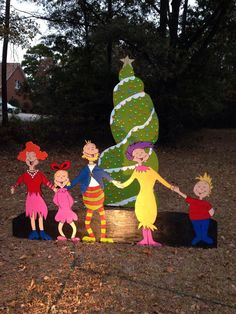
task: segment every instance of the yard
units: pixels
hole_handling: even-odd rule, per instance
[[[158,147],[161,176],[177,184],[185,192],[191,195],[196,176],[206,171],[212,176],[214,188],[209,199],[216,211],[215,218],[218,224],[218,247],[205,249],[182,246],[174,246],[166,245],[160,248],[139,247],[131,243],[99,244],[71,243],[73,242],[59,243],[55,241],[32,241],[12,236],[12,221],[24,211],[25,188],[19,188],[14,196],[10,194],[10,186],[24,170],[24,165],[16,160],[17,151],[0,151],[1,170],[0,217],[0,280],[0,313],[42,314],[51,313],[95,313],[138,313],[142,314],[161,313],[220,313],[236,313],[236,213],[235,209],[236,193],[234,188],[236,163],[236,130],[209,130],[205,129],[182,139],[180,143],[174,147]],[[71,177],[77,174],[81,164],[81,148],[77,147],[72,151],[49,151],[49,159],[42,164],[41,168],[52,181],[52,172],[49,167],[50,161],[71,159],[72,163]],[[182,198],[166,190],[163,186],[156,185],[160,204],[159,212],[187,212],[187,208]],[[76,201],[74,208],[75,212],[83,206],[77,189],[73,189],[72,194]],[[55,210],[52,200],[52,191],[44,190],[45,198],[50,210]]]

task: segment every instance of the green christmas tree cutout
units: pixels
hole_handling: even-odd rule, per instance
[[[110,123],[112,134],[116,144],[103,151],[98,162],[99,166],[106,170],[114,179],[123,182],[130,177],[135,167],[134,162],[128,160],[125,156],[125,151],[130,144],[141,141],[148,141],[154,144],[157,140],[159,127],[157,115],[154,108],[153,103],[149,95],[144,92],[144,85],[141,79],[136,78],[131,64],[134,60],[127,58],[121,59],[123,66],[119,74],[119,78],[120,82],[116,85],[113,91],[113,98],[114,108],[111,114]],[[139,190],[139,182],[135,182],[125,189],[119,189],[113,185],[108,183],[105,184],[105,204],[115,206],[134,207],[134,203]],[[151,167],[158,172],[158,160],[154,151],[149,148],[150,157],[147,162],[146,165]]]

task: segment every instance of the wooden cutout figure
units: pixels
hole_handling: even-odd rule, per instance
[[[116,186],[120,187],[120,182],[113,180],[113,178],[101,168],[97,166],[95,162],[99,156],[99,151],[95,144],[90,141],[87,141],[83,148],[83,153],[82,158],[88,160],[88,165],[83,168],[80,172],[79,175],[72,180],[71,185],[66,188],[69,189],[73,188],[75,185],[80,184],[80,188],[83,198],[83,202],[87,210],[85,222],[85,226],[89,236],[84,236],[82,240],[86,242],[96,242],[95,236],[92,229],[90,225],[94,211],[98,210],[100,216],[101,226],[101,233],[100,242],[107,243],[113,243],[112,239],[106,237],[106,221],[104,207],[104,185],[103,180],[104,178],[111,182]]]
[[[66,161],[61,164],[53,163],[49,166],[54,170],[56,170],[54,177],[54,184],[57,189],[57,191],[54,196],[53,201],[58,207],[58,211],[54,219],[58,222],[58,230],[60,235],[57,238],[57,240],[62,241],[66,241],[67,239],[63,231],[63,226],[65,222],[69,224],[72,228],[71,241],[75,243],[81,240],[77,236],[76,238],[77,228],[74,221],[78,220],[76,213],[74,213],[71,207],[73,206],[74,202],[73,198],[65,187],[66,186],[70,185],[68,173],[67,169],[69,169],[71,164],[70,161]]]
[[[49,182],[44,173],[35,168],[39,165],[39,160],[45,160],[48,155],[45,151],[41,151],[39,146],[38,146],[32,142],[27,142],[25,149],[18,154],[17,159],[26,163],[28,170],[19,177],[16,182],[11,188],[11,193],[14,194],[16,187],[22,184],[25,184],[27,188],[26,207],[26,216],[30,218],[32,231],[27,238],[31,240],[36,240],[40,238],[43,240],[51,240],[52,238],[44,231],[44,227],[43,220],[47,218],[48,210],[45,202],[42,197],[41,185],[43,184],[52,190],[56,191],[53,184]],[[36,230],[36,226],[35,221],[38,216],[39,230],[39,234]]]
[[[154,241],[152,234],[152,230],[157,229],[154,224],[157,216],[157,205],[155,196],[154,191],[154,186],[156,181],[158,181],[166,187],[172,190],[175,188],[165,180],[154,170],[150,167],[143,165],[149,159],[149,154],[144,150],[147,148],[152,148],[153,144],[149,142],[138,142],[128,146],[128,148],[126,151],[126,157],[130,160],[134,161],[138,163],[135,168],[130,178],[126,181],[121,184],[123,189],[128,186],[136,179],[140,186],[140,190],[137,197],[135,204],[135,213],[137,218],[139,222],[139,228],[142,227],[142,231],[143,239],[136,244],[141,245],[148,245],[152,246],[161,247],[162,245],[158,242]]]
[[[174,191],[184,198],[189,205],[189,217],[192,223],[195,234],[195,236],[192,242],[193,247],[201,241],[202,241],[210,245],[213,244],[213,239],[208,236],[208,231],[210,219],[214,214],[214,210],[211,204],[207,201],[203,200],[204,198],[209,196],[213,187],[211,177],[205,172],[203,176],[195,177],[198,181],[194,186],[193,190],[194,194],[200,199],[192,198],[180,191],[179,187],[174,186]]]

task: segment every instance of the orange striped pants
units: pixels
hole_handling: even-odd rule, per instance
[[[95,237],[95,236],[91,227],[91,222],[94,210],[98,210],[100,216],[101,226],[101,238],[105,238],[106,236],[106,221],[104,207],[104,193],[100,186],[95,186],[97,187],[89,187],[83,195],[83,202],[87,209],[85,224],[86,229],[90,237]]]

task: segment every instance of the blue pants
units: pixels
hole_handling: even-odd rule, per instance
[[[209,237],[208,236],[208,230],[210,219],[205,219],[207,220],[191,220],[195,233],[195,237],[192,241],[192,245],[195,245],[200,241],[206,242],[207,244],[211,244],[213,243],[213,239]]]

